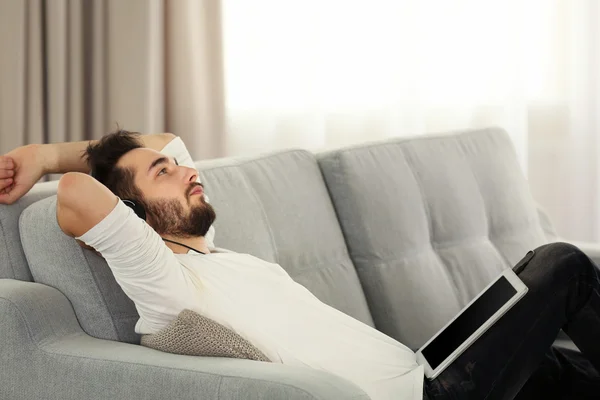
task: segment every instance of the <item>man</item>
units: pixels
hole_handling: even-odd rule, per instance
[[[598,269],[580,250],[568,244],[552,244],[537,249],[533,258],[514,267],[529,289],[529,293],[434,381],[425,380],[412,351],[392,338],[322,303],[306,289],[292,280],[282,267],[248,255],[215,251],[213,240],[215,212],[207,200],[190,157],[181,140],[171,134],[141,135],[120,131],[106,136],[99,141],[26,146],[0,157],[0,203],[12,203],[25,194],[42,175],[48,173],[65,173],[59,183],[57,197],[57,221],[64,233],[95,249],[105,258],[119,284],[136,305],[141,317],[134,328],[138,334],[157,333],[187,307],[232,329],[253,344],[274,362],[326,370],[339,375],[358,385],[374,400],[393,399],[470,399],[555,398],[590,399],[600,397],[600,289]],[[550,347],[561,327],[568,333],[584,354]],[[145,212],[138,217],[126,202]]]

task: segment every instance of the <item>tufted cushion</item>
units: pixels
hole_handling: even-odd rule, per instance
[[[350,252],[363,286],[377,328],[414,349],[418,348],[446,323],[503,269],[513,265],[530,249],[547,242],[538,214],[508,135],[499,128],[453,134],[393,140],[332,151],[319,155],[319,162],[340,221]]]
[[[236,333],[220,324],[193,311],[186,309],[181,312],[175,320],[156,334],[148,335],[142,335],[141,345],[165,352],[184,355],[218,357],[239,358],[260,361],[270,361],[261,351]]]
[[[248,159],[223,159],[198,163],[204,185],[217,212],[215,245],[239,252],[246,252],[266,260],[280,263],[297,282],[301,283],[324,302],[368,324],[373,323],[358,277],[348,254],[341,230],[314,155],[305,151],[287,151],[261,157]],[[75,241],[62,233],[56,222],[56,195],[33,204],[24,211],[20,219],[21,240],[34,280],[56,288],[66,295],[72,304],[82,329],[93,337],[139,344],[141,338],[133,330],[139,316],[135,307],[116,282],[105,261],[93,252],[79,247]]]

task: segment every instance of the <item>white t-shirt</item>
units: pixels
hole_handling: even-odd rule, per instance
[[[122,289],[134,303],[140,316],[134,330],[140,334],[156,333],[173,321],[183,309],[191,309],[235,331],[259,349],[273,362],[324,370],[338,375],[358,385],[374,400],[395,399],[422,400],[423,370],[416,362],[415,354],[402,344],[371,327],[323,303],[304,287],[293,280],[282,267],[246,254],[216,252],[204,255],[191,251],[186,254],[174,254],[164,243],[158,234],[120,200],[111,213],[78,239],[93,247],[103,255]],[[187,153],[181,139],[175,139],[162,152],[176,157],[181,165],[188,161],[182,153]]]

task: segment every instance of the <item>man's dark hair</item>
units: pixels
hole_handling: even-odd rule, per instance
[[[91,170],[93,177],[103,184],[117,196],[123,199],[128,199],[142,201],[142,195],[134,182],[134,171],[129,168],[123,168],[116,166],[119,159],[131,150],[143,147],[140,137],[140,133],[136,132],[131,132],[119,129],[102,137],[97,143],[88,145],[84,155]]]

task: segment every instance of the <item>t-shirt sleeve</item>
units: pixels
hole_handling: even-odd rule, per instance
[[[180,312],[189,292],[190,283],[187,271],[183,268],[174,254],[164,243],[156,232],[145,222],[136,216],[134,212],[119,199],[113,210],[101,221],[81,236],[76,238],[95,249],[105,258],[117,281],[127,296],[134,302],[140,316],[140,323],[135,327],[138,333],[153,333],[162,328]],[[139,326],[143,326],[140,332]]]
[[[180,137],[176,137],[161,150],[161,153],[176,159],[179,165],[183,165],[192,168],[196,168],[190,154],[183,141]],[[204,238],[209,249],[215,249],[214,239],[215,235],[215,229],[212,224]],[[205,200],[210,203],[209,198],[205,190]],[[197,181],[201,182],[199,176]]]

